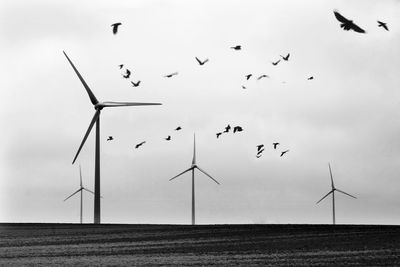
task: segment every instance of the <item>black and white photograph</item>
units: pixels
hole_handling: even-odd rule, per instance
[[[0,116],[0,266],[400,266],[400,0],[281,0],[79,0],[3,0],[0,4],[1,111]]]

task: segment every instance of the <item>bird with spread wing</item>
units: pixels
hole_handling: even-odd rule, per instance
[[[210,60],[208,58],[203,61],[202,62],[199,58],[195,57],[196,61],[200,64],[198,65],[203,65],[207,62]]]
[[[334,14],[336,18],[340,23],[341,21],[340,27],[347,31],[352,30],[359,33],[366,33],[366,31],[354,23],[353,22],[352,20],[349,20],[343,16],[336,10],[334,10]]]

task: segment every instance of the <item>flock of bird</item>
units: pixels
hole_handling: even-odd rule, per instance
[[[135,145],[135,149],[137,149],[146,143],[146,141],[143,141]],[[163,138],[167,141],[171,141],[172,140],[171,135],[169,135],[165,138]],[[112,136],[108,136],[107,139],[107,141],[113,141],[114,139],[114,137]],[[181,128],[183,127],[179,126],[174,129],[175,131],[179,131],[183,129]]]
[[[127,68],[125,68],[125,73],[123,74],[122,75],[123,78],[128,79],[129,79],[131,75],[131,71]],[[139,79],[137,82],[131,81],[132,86],[134,87],[138,87],[140,85],[141,81]],[[119,69],[123,69],[124,65],[125,64],[120,64],[119,67]]]
[[[271,61],[271,64],[274,66],[276,66],[282,61],[280,60],[289,61],[290,53],[289,53],[285,56],[280,55],[280,56],[282,58],[280,59],[276,61]],[[270,76],[266,74],[263,74],[257,77],[257,81],[261,80],[263,78],[270,78]],[[247,82],[253,75],[254,74],[252,74],[248,74],[246,75],[245,76]],[[242,89],[246,89],[248,88],[244,85],[242,85]],[[236,47],[240,47],[242,46],[238,46]],[[236,49],[239,50],[241,49]],[[232,46],[231,48],[233,48]]]
[[[347,31],[352,30],[356,32],[362,33],[366,33],[366,31],[360,27],[351,20],[347,19],[336,10],[334,10],[334,14],[337,20],[341,22],[340,27]],[[280,55],[281,59],[275,61],[271,61],[272,66],[277,66],[281,61],[281,60],[285,61],[289,61],[290,53],[285,56]],[[111,25],[113,34],[117,34],[119,27],[123,24],[119,22]],[[383,27],[386,31],[390,31],[386,23],[378,20],[378,27]],[[129,79],[132,72],[128,69],[126,69],[123,75],[124,78]],[[195,58],[199,65],[203,65],[209,61],[209,59],[201,60],[197,57]],[[236,45],[229,48],[237,51],[242,50],[242,45]],[[178,75],[178,72],[174,72],[163,76],[166,78],[170,78],[174,76]],[[132,87],[138,87],[142,81],[138,80],[137,82],[131,81]],[[263,78],[271,78],[267,75],[263,74],[258,76],[257,80],[261,80]],[[247,81],[254,75],[252,74],[245,75]],[[306,79],[309,80],[313,80],[315,77],[311,76]],[[119,68],[122,69],[124,65],[120,63]],[[242,85],[242,89],[247,89],[246,85]]]
[[[256,146],[257,150],[256,158],[260,158],[261,157],[263,152],[264,152],[265,148],[264,144],[261,144]],[[275,143],[272,143],[274,150],[276,150],[278,145],[279,145],[281,144],[277,142],[273,142]],[[281,157],[286,154],[286,153],[290,151],[288,150],[283,150],[285,151],[281,151],[280,156]]]
[[[334,14],[336,18],[340,23],[341,21],[340,27],[347,31],[352,30],[359,33],[366,33],[366,31],[354,23],[353,21],[346,18],[342,15],[336,10],[334,10]],[[389,29],[386,22],[385,24],[384,22],[378,20],[378,27],[382,27],[383,28],[387,31],[389,31]]]
[[[341,23],[340,26],[343,30],[348,31],[352,30],[359,33],[366,33],[366,31],[351,20],[347,19],[336,10],[333,11],[333,12],[336,19]],[[282,60],[288,62],[291,55],[292,54],[288,53],[284,56],[279,54],[280,59],[271,62],[272,66],[277,66]],[[216,133],[216,139],[220,138],[224,134],[229,133],[232,127],[228,124],[224,130]],[[264,143],[256,146],[257,149],[256,158],[260,158],[265,150]],[[123,24],[119,22],[111,25],[112,27],[112,31],[114,35],[118,33],[118,28]],[[128,79],[131,77],[132,72],[127,68],[125,68],[125,72],[122,74],[123,78]],[[202,60],[195,56],[197,63],[201,66],[209,62],[208,58]],[[386,23],[378,20],[378,27],[383,27],[386,31],[390,31]],[[234,133],[243,131],[243,128],[240,126],[234,126],[232,132]],[[236,45],[229,48],[238,51],[242,50],[242,45]],[[163,76],[166,78],[170,78],[174,76],[178,75],[178,72],[174,72]],[[266,74],[262,74],[257,77],[258,81],[264,78],[270,78],[270,76]],[[141,80],[135,82],[131,81],[132,87],[137,87],[141,84]],[[143,141],[135,145],[135,150],[142,146],[147,142]],[[254,74],[250,73],[245,75],[246,81],[250,80],[253,75]],[[280,157],[284,156],[290,150],[288,149],[280,152]],[[275,151],[280,143],[276,142],[275,141],[272,145]],[[167,141],[172,141],[171,135],[168,135],[165,139]],[[113,136],[108,136],[107,141],[110,141],[114,140]],[[306,80],[313,80],[315,76],[309,76]],[[123,70],[124,64],[120,64],[118,68]],[[182,129],[179,125],[174,131],[178,131]],[[247,89],[246,85],[242,85],[242,89]]]
[[[224,129],[223,131],[216,133],[216,138],[218,139],[223,134],[231,132],[234,134],[238,132],[242,132],[243,128],[240,126],[235,126],[232,128],[229,123]],[[257,151],[256,158],[260,158],[265,149],[264,143],[256,146],[257,147]],[[143,141],[135,145],[135,149],[137,149],[146,143],[146,141]],[[281,143],[275,142],[273,143],[272,143],[274,150],[276,150],[278,145]],[[172,140],[171,135],[168,135],[165,139],[166,141],[170,141]],[[108,136],[107,141],[113,141],[115,137],[111,136]],[[281,152],[280,157],[281,157],[288,152],[290,150],[286,150]],[[178,126],[173,130],[178,131],[182,130],[182,126]]]

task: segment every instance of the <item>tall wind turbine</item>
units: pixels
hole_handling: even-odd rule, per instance
[[[337,191],[341,193],[349,196],[356,199],[356,197],[349,194],[339,189],[335,188],[333,180],[333,177],[330,164],[329,162],[329,167],[331,182],[331,191],[329,192],[322,198],[315,204],[317,204],[327,197],[330,194],[332,194],[332,205],[333,211],[332,209],[333,215],[333,225],[335,225],[335,191]]]
[[[80,181],[80,188],[64,200],[65,201],[67,200],[79,192],[80,192],[80,222],[82,225],[82,219],[83,201],[83,190],[84,190],[90,193],[94,194],[95,193],[91,191],[84,187],[83,188],[82,182],[82,178],[81,167],[79,164]]]
[[[214,181],[216,183],[219,185],[221,184],[215,179],[199,167],[196,163],[196,151],[195,134],[194,136],[194,143],[193,156],[192,163],[191,167],[179,174],[175,176],[168,181],[170,181],[184,174],[189,171],[192,171],[192,225],[196,224],[195,223],[195,191],[194,174],[194,170],[197,169],[204,174]]]
[[[73,160],[72,164],[74,164],[86,140],[92,129],[94,124],[96,123],[96,130],[95,153],[95,186],[94,209],[94,223],[99,225],[100,221],[100,114],[102,109],[106,107],[116,107],[133,106],[156,105],[162,105],[159,103],[149,103],[127,102],[113,102],[109,101],[103,102],[99,102],[87,84],[74,65],[65,52],[63,51],[64,54],[67,59],[89,95],[90,100],[94,107],[96,111],[92,119],[76,154]]]

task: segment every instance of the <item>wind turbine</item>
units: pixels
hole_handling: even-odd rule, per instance
[[[333,225],[335,225],[335,191],[337,191],[341,193],[349,196],[356,199],[356,197],[349,194],[339,189],[335,188],[333,180],[333,177],[330,164],[329,162],[329,167],[331,182],[331,188],[332,188],[330,192],[329,192],[322,198],[315,204],[317,204],[327,197],[330,194],[332,194],[332,199],[333,217]]]
[[[204,174],[214,181],[216,183],[219,185],[220,185],[220,183],[207,173],[199,167],[196,163],[196,151],[195,134],[194,137],[194,143],[193,156],[192,163],[191,167],[179,174],[175,176],[168,181],[170,181],[184,174],[189,171],[192,171],[192,225],[195,225],[195,191],[194,174],[194,170],[197,169]]]
[[[91,191],[84,187],[83,188],[82,182],[82,178],[81,167],[79,164],[80,181],[80,188],[72,194],[65,199],[63,200],[65,201],[67,200],[79,192],[80,192],[80,222],[82,225],[82,219],[83,201],[83,190],[84,190],[90,193],[94,194],[95,193]]]
[[[102,109],[106,107],[116,107],[133,106],[156,105],[162,105],[159,103],[149,103],[127,102],[115,102],[109,101],[103,102],[99,102],[87,84],[74,65],[65,52],[63,51],[64,54],[67,59],[89,95],[90,100],[94,107],[96,111],[92,119],[76,154],[73,160],[72,165],[75,162],[86,140],[92,129],[94,124],[96,123],[96,130],[95,153],[95,186],[94,209],[94,223],[99,225],[100,221],[100,114]]]

